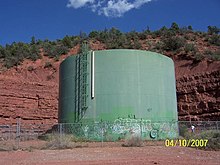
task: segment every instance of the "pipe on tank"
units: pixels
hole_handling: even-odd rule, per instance
[[[94,73],[95,74],[94,68],[95,64],[95,53],[96,52],[92,51],[91,60],[91,68],[92,72],[91,79],[91,98],[94,99],[95,95],[95,88],[94,90],[95,86],[94,81],[95,80],[94,75],[95,77]]]

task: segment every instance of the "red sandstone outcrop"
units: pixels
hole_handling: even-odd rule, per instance
[[[57,122],[57,116],[58,90],[58,85],[55,83],[51,84],[39,83],[40,82],[16,81],[15,79],[5,78],[4,79],[0,78],[0,117],[0,124],[12,124],[16,123],[16,118],[20,117],[22,121],[25,120],[25,123],[40,124],[51,124]]]
[[[57,117],[58,107],[57,109],[58,101],[58,69],[60,62],[55,62],[51,59],[46,58],[40,59],[35,62],[25,60],[22,65],[10,69],[5,71],[0,71],[0,125],[5,124],[16,124],[16,118],[21,118],[21,123],[44,124],[53,124],[57,122]],[[45,63],[50,61],[52,65],[48,68],[45,68]]]
[[[177,88],[179,119],[182,120],[219,120],[220,118],[220,70],[217,70],[217,71],[198,73],[194,75],[190,76],[182,76],[184,77],[178,79],[177,82]]]

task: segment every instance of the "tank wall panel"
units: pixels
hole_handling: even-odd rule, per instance
[[[118,120],[123,121],[134,121],[140,123],[144,122],[157,123],[158,126],[153,125],[151,130],[160,132],[164,124],[159,124],[165,122],[175,122],[169,126],[166,126],[174,129],[169,134],[163,133],[158,134],[158,138],[177,137],[178,135],[178,128],[175,123],[177,120],[177,106],[175,81],[174,64],[172,60],[166,57],[156,53],[136,50],[106,50],[104,51],[94,51],[94,89],[95,98],[91,98],[92,84],[92,52],[89,52],[87,60],[88,84],[86,88],[87,102],[88,107],[83,113],[82,117],[79,122],[83,124],[89,123],[106,122],[111,123],[109,129],[114,127]],[[59,122],[70,123],[74,123],[77,117],[78,111],[77,107],[78,103],[76,91],[77,90],[76,86],[77,72],[76,56],[72,56],[64,60],[60,67],[60,82],[59,105]],[[119,132],[112,130],[108,133],[115,137],[119,137]],[[149,138],[149,131],[145,131],[144,138]],[[144,125],[139,124],[139,128]]]

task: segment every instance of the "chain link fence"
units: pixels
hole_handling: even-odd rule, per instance
[[[21,123],[19,118],[16,125],[0,125],[0,150],[12,150],[21,148],[24,146],[28,147],[33,146],[43,145],[53,140],[55,144],[62,144],[67,141],[76,142],[84,142],[99,141],[103,142],[108,141],[122,141],[128,139],[132,137],[138,137],[143,140],[155,140],[153,141],[169,139],[187,138],[188,135],[194,135],[202,133],[209,130],[220,131],[220,121],[194,121],[164,122],[154,122],[139,120],[141,121],[133,120],[127,120],[119,119],[112,122],[79,123],[62,123],[53,125],[41,124],[29,124]]]

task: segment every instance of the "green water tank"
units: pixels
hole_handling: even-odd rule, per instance
[[[60,64],[59,99],[59,123],[73,123],[106,122],[113,123],[118,122],[122,123],[133,122],[141,122],[149,125],[149,123],[161,123],[177,122],[177,105],[175,79],[174,64],[170,58],[157,53],[147,51],[120,49],[114,50],[91,51],[78,55],[68,57]],[[176,134],[171,136],[176,137],[178,133],[176,123],[174,127]],[[158,126],[154,126],[159,132]]]

